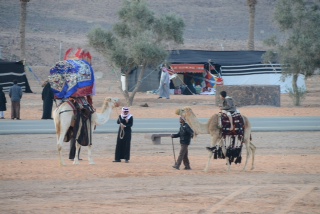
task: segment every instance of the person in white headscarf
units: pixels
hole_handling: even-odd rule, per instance
[[[131,128],[133,125],[133,117],[130,113],[128,107],[123,107],[122,110],[121,115],[119,115],[117,122],[118,125],[119,123],[119,128],[117,138],[117,142],[115,152],[115,158],[113,162],[121,162],[121,159],[124,159],[126,163],[129,163],[130,158],[131,138],[132,132]]]
[[[159,95],[158,99],[161,98],[171,99],[170,98],[170,78],[169,69],[166,68],[166,66],[163,66],[162,68],[160,81],[159,90]]]

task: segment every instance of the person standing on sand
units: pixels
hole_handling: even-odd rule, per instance
[[[181,116],[180,119],[180,129],[178,133],[176,134],[172,134],[171,137],[174,138],[180,138],[180,143],[181,147],[180,151],[179,156],[175,165],[173,166],[172,167],[178,170],[180,169],[180,166],[183,160],[183,163],[185,167],[184,169],[187,170],[191,170],[190,163],[188,156],[188,147],[191,141],[191,138],[193,138],[194,132],[186,122],[184,117]]]
[[[20,103],[22,96],[22,88],[17,84],[18,82],[17,80],[13,80],[13,84],[15,85],[11,86],[11,87],[9,91],[9,96],[11,99],[11,118],[13,121],[16,117],[17,120],[20,120]]]
[[[119,115],[117,122],[117,124],[120,124],[118,132],[116,148],[115,153],[115,158],[113,162],[121,162],[121,159],[125,159],[125,163],[129,163],[130,158],[131,138],[132,132],[131,128],[133,125],[133,117],[130,113],[128,107],[124,107],[123,106],[121,115]]]
[[[6,105],[7,101],[5,95],[3,91],[3,89],[0,85],[0,119],[5,119],[4,116],[4,112],[7,110]]]
[[[42,92],[43,108],[43,112],[41,120],[42,119],[52,119],[51,113],[52,115],[52,109],[54,98],[54,94],[51,88],[51,86],[47,79],[42,85],[43,89]]]
[[[162,68],[161,76],[160,81],[159,91],[159,95],[158,99],[165,97],[166,99],[170,99],[170,76],[169,71],[166,67],[165,64]]]

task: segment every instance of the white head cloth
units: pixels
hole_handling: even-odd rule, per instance
[[[129,111],[129,108],[127,107],[122,107],[121,118],[124,119],[130,119],[131,115],[132,116]],[[125,112],[129,112],[127,114],[123,113]]]

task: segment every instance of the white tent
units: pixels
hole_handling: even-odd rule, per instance
[[[222,76],[224,85],[280,85],[281,93],[288,93],[288,91],[292,90],[292,76],[285,78],[283,82],[281,79],[281,68],[280,64],[251,64],[249,65],[241,65],[225,66],[221,66]],[[306,88],[304,75],[299,75],[297,83],[299,88]]]

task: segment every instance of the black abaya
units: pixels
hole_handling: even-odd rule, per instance
[[[42,119],[52,119],[52,115],[51,117],[52,112],[52,108],[54,96],[54,94],[51,88],[50,83],[47,83],[43,89],[42,93],[43,107],[43,112]]]
[[[126,127],[123,128],[123,133],[120,125],[119,127],[116,146],[115,155],[115,160],[122,160],[120,159],[130,160],[130,154],[131,140],[131,136],[132,132],[131,128],[133,124],[133,119],[132,115],[128,120],[128,124],[126,121],[126,120],[121,118],[121,116],[120,115],[117,121],[117,124],[123,123]]]

